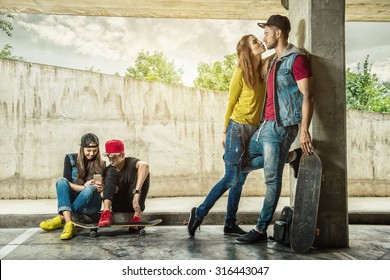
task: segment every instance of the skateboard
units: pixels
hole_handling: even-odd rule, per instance
[[[162,219],[157,219],[149,221],[144,221],[132,223],[129,222],[130,218],[126,221],[119,219],[114,219],[119,213],[114,213],[113,216],[112,222],[110,227],[98,227],[98,221],[101,215],[91,216],[87,216],[85,215],[79,216],[71,222],[76,226],[85,229],[90,229],[90,234],[89,232],[90,237],[98,237],[98,229],[121,227],[125,228],[132,227],[138,227],[138,234],[145,235],[146,233],[145,227],[149,227],[154,226],[162,222]]]
[[[291,227],[290,246],[295,252],[304,253],[308,251],[313,245],[316,235],[320,235],[317,226],[317,219],[322,173],[322,164],[318,155],[314,153],[310,155],[302,155],[298,171],[292,221]]]

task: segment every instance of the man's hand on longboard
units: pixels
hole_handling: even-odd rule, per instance
[[[311,140],[311,136],[309,132],[307,131],[301,131],[300,136],[300,142],[303,153],[303,154],[308,155],[312,154],[314,152],[314,148]]]

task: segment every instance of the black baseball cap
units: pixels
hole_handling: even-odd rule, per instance
[[[269,17],[269,19],[264,23],[258,23],[258,26],[262,28],[266,28],[264,27],[268,25],[273,25],[279,28],[287,34],[289,34],[291,27],[289,19],[287,17],[279,15],[273,15]]]
[[[94,148],[99,146],[99,140],[97,136],[95,134],[91,133],[86,133],[88,134],[83,135],[81,139],[81,143],[80,146],[84,148]]]

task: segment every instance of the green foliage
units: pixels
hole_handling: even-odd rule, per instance
[[[182,80],[183,70],[180,68],[176,69],[173,61],[168,61],[168,59],[164,56],[162,52],[155,52],[151,54],[147,51],[141,51],[136,58],[135,65],[126,69],[125,76],[130,77],[137,79],[144,80],[161,82],[165,82],[171,84],[182,85]]]
[[[1,12],[0,13],[0,31],[3,31],[9,37],[11,37],[13,28],[12,23],[8,20],[14,18],[14,15]],[[17,60],[25,60],[21,57],[17,57],[12,54],[13,50],[13,47],[7,44],[6,44],[0,52],[0,58],[3,58]]]
[[[3,18],[5,17],[5,19],[0,19],[0,30],[1,30],[6,33],[7,36],[12,36],[12,32],[13,28],[12,23],[8,20],[14,18],[14,15],[1,12],[0,13],[0,17]]]
[[[89,67],[86,67],[85,70],[86,71],[94,73],[94,72],[98,72],[102,71],[99,69],[95,69],[95,67],[93,66]]]
[[[11,53],[13,52],[13,47],[7,44],[6,44],[0,52],[0,58],[3,58],[15,60],[24,60],[24,58],[22,57],[15,56]]]
[[[198,77],[194,81],[195,87],[200,88],[222,91],[228,91],[229,89],[230,81],[234,70],[236,66],[237,54],[225,55],[223,63],[218,61],[211,64],[201,63],[198,66]]]
[[[348,68],[346,72],[346,83],[347,105],[347,109],[380,112],[390,113],[390,103],[389,84],[379,83],[376,75],[371,72],[372,64],[368,63],[369,56],[368,54],[363,64],[358,63],[356,73],[353,72]]]

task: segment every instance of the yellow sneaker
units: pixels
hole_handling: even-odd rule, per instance
[[[61,219],[60,215],[59,215],[54,218],[41,222],[39,226],[44,230],[49,231],[61,228],[63,227],[63,223]]]
[[[63,231],[60,237],[61,240],[67,240],[72,238],[76,236],[76,228],[74,224],[70,221],[66,223]]]

